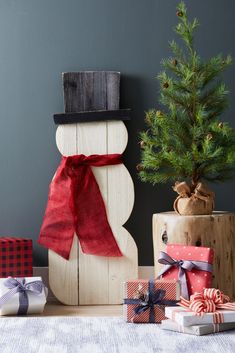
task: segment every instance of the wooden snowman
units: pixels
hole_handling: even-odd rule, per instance
[[[123,296],[122,291],[122,283],[128,279],[137,277],[138,268],[137,247],[131,235],[123,226],[130,216],[134,202],[134,188],[130,174],[123,164],[98,167],[92,167],[92,171],[98,184],[105,205],[108,221],[123,257],[109,257],[83,254],[76,234],[74,234],[72,246],[68,261],[53,251],[49,249],[49,281],[51,289],[58,300],[66,305],[118,304],[122,303]],[[72,72],[63,74],[65,114],[54,115],[55,122],[59,124],[56,134],[56,144],[62,156],[105,154],[123,153],[129,140],[126,128],[122,120],[128,119],[128,110],[119,110],[119,93],[120,73],[116,72]]]

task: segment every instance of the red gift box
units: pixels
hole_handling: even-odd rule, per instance
[[[212,265],[213,261],[214,253],[213,249],[206,247],[188,246],[177,244],[167,244],[166,249],[166,253],[172,258],[176,260],[183,260],[196,261],[208,263]],[[188,292],[189,296],[196,292],[202,292],[204,288],[211,288],[212,273],[207,271],[201,270],[196,269],[195,267],[190,270],[185,270]],[[179,267],[173,265],[169,270],[162,275],[162,278],[167,279],[173,279],[177,280],[179,273]]]
[[[124,310],[123,315],[127,322],[138,323],[150,323],[150,308],[138,314],[135,313],[135,309],[140,305],[138,304],[125,304],[128,299],[139,299],[148,293],[149,287],[149,280],[145,279],[137,279],[133,280],[130,280],[124,283]],[[178,301],[180,298],[180,282],[173,280],[154,280],[154,291],[161,290],[165,290],[165,295],[163,300],[174,301]],[[159,324],[162,320],[166,319],[165,314],[165,305],[154,305],[154,322]],[[174,304],[172,302],[171,306]]]
[[[24,276],[30,277],[33,275],[32,258],[32,240],[30,239],[10,237],[0,237],[0,277],[3,278],[10,276],[15,277],[26,277]]]

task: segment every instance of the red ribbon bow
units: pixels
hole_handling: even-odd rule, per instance
[[[122,163],[121,154],[94,155],[86,156],[81,154],[67,157],[63,157],[49,188],[49,193],[47,206],[38,242],[42,245],[54,251],[68,260],[72,244],[74,233],[78,236],[83,253],[102,256],[122,256],[122,255],[108,222],[104,202],[97,183],[90,166],[99,167],[110,165],[114,165]]]
[[[195,293],[190,296],[190,300],[187,300],[182,297],[180,299],[182,300],[177,304],[184,308],[189,309],[197,315],[202,316],[206,313],[214,313],[214,323],[223,323],[223,314],[216,309],[225,309],[235,311],[235,302],[230,302],[230,298],[222,293],[224,292],[214,288],[205,288],[202,293]]]

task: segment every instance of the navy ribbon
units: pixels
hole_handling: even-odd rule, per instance
[[[29,302],[28,299],[28,294],[29,292],[33,293],[37,295],[41,294],[44,289],[45,289],[47,293],[47,289],[43,283],[42,281],[34,281],[26,283],[26,282],[25,278],[17,278],[8,277],[5,282],[4,280],[4,284],[8,289],[9,287],[9,291],[3,295],[0,299],[0,307],[6,303],[9,300],[17,293],[19,293],[19,304],[18,315],[23,315],[27,314]]]
[[[156,304],[163,312],[164,310],[164,306],[167,305],[174,306],[179,301],[175,300],[168,300],[164,299],[166,292],[166,291],[162,289],[157,289],[155,292],[155,281],[151,279],[148,283],[148,290],[146,296],[142,299],[143,298],[136,299],[138,298],[128,298],[124,299],[124,304],[129,304],[134,305],[139,304],[138,306],[134,308],[134,312],[136,316],[147,310],[149,310],[149,320],[150,324],[155,322],[154,307]]]
[[[174,266],[179,268],[178,277],[181,283],[181,296],[188,300],[189,298],[188,286],[187,285],[186,271],[192,271],[193,268],[197,270],[212,272],[212,265],[209,263],[202,261],[180,260],[174,259],[168,254],[162,251],[160,251],[158,262],[164,265],[165,265],[160,272],[157,278],[159,279],[164,273]]]

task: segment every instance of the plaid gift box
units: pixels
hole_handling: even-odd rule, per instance
[[[135,280],[130,280],[124,283],[124,317],[127,322],[140,323],[159,323],[166,318],[165,315],[165,305],[175,305],[179,301],[180,297],[180,282],[172,280],[153,280],[137,279]]]
[[[9,276],[16,277],[31,277],[33,273],[32,262],[32,240],[30,239],[19,238],[9,237],[0,237],[0,277],[5,278]]]

